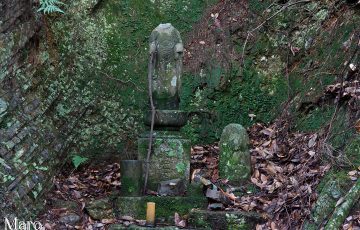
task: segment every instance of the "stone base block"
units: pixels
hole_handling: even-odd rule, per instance
[[[256,224],[263,223],[265,220],[257,213],[253,212],[231,211],[216,211],[198,210],[194,210],[190,213],[188,223],[191,229],[209,229],[226,230],[230,229],[245,230],[251,230],[256,228]]]
[[[138,226],[134,225],[126,226],[119,224],[114,224],[109,227],[109,230],[125,230],[129,229],[134,230],[154,230],[158,229],[167,230],[175,230],[179,229],[179,228],[171,226],[163,227],[146,227]]]
[[[189,140],[181,138],[181,136],[173,135],[169,135],[162,133],[156,132],[153,141],[152,154],[150,159],[149,166],[148,189],[156,191],[160,182],[176,179],[182,179],[184,182],[186,188],[188,184],[190,177],[190,154],[191,148]],[[138,140],[138,159],[146,162],[149,141],[149,137],[140,137]],[[143,172],[146,173],[146,164],[144,163],[144,167]]]
[[[184,215],[189,213],[193,208],[206,208],[207,204],[207,199],[204,197],[163,197],[147,196],[145,197],[119,197],[115,200],[115,204],[117,211],[120,216],[130,216],[136,219],[146,219],[146,208],[147,202],[155,202],[156,206],[156,219],[158,219],[168,223],[173,224],[173,220],[175,212],[179,213],[180,215]]]

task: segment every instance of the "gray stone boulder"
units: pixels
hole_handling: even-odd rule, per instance
[[[248,147],[249,142],[249,138],[245,128],[239,124],[228,124],[224,129],[221,136],[219,144],[220,149],[219,162],[219,176],[225,179],[225,178],[229,179],[231,185],[239,185],[246,181],[250,178],[251,172],[251,168],[250,155]]]
[[[186,188],[183,180],[181,179],[172,179],[174,180],[163,181],[159,183],[158,188],[158,194],[162,196],[181,196],[185,194],[185,190]]]
[[[62,223],[74,226],[80,222],[81,218],[80,216],[74,213],[70,213],[66,214],[60,217],[59,221]]]

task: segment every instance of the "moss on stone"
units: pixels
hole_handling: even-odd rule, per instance
[[[156,137],[153,142],[153,153],[150,159],[149,169],[148,188],[156,192],[159,182],[175,179],[183,179],[186,187],[188,184],[188,179],[190,176],[190,141],[179,136],[170,136],[168,137],[161,135],[161,137]],[[138,138],[138,156],[139,160],[145,160],[147,157],[147,151],[149,142],[149,138]]]
[[[322,180],[320,184],[318,185],[317,190],[319,192],[319,196],[312,210],[311,215],[310,221],[306,222],[305,227],[306,230],[316,229],[320,227],[324,221],[328,219],[333,211],[338,200],[347,192],[351,185],[351,181],[348,175],[346,170],[340,171],[334,169],[328,172]]]
[[[121,215],[129,215],[135,218],[140,219],[145,219],[146,215],[146,202],[155,202],[156,206],[156,218],[164,218],[167,220],[171,220],[175,213],[176,212],[182,215],[188,214],[192,208],[205,208],[207,204],[207,199],[204,197],[149,197],[118,197],[115,202],[118,210]]]
[[[212,229],[227,230],[234,229],[247,230],[254,229],[257,224],[261,224],[264,220],[260,215],[254,212],[228,211],[230,212],[222,211],[215,211],[197,210],[193,210],[189,216],[189,226],[193,228],[206,229]]]

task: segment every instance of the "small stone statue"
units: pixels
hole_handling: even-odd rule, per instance
[[[175,110],[179,108],[179,97],[181,85],[182,60],[183,54],[183,44],[178,30],[169,23],[161,24],[152,31],[150,38],[150,54],[154,54],[155,59],[152,64],[153,80],[152,85],[154,106],[158,110]]]
[[[251,174],[251,167],[250,154],[248,146],[249,142],[249,138],[245,128],[239,124],[228,124],[224,129],[221,136],[219,144],[220,149],[219,162],[219,177],[230,179],[230,184],[240,186],[250,178]]]

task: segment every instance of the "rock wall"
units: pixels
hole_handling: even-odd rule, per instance
[[[0,189],[1,197],[0,221],[3,221],[5,216],[9,216],[21,218],[31,218],[42,204],[41,200],[37,199],[47,189],[51,188],[51,179],[65,161],[71,145],[76,138],[76,132],[77,126],[90,109],[90,103],[86,103],[82,100],[77,100],[81,91],[74,89],[76,78],[72,80],[70,75],[59,77],[60,66],[58,53],[54,49],[53,35],[47,24],[47,18],[37,12],[38,5],[34,1],[26,0],[6,1],[0,2],[0,71],[0,181],[1,185]],[[64,112],[64,104],[69,104],[69,98],[73,106]]]

